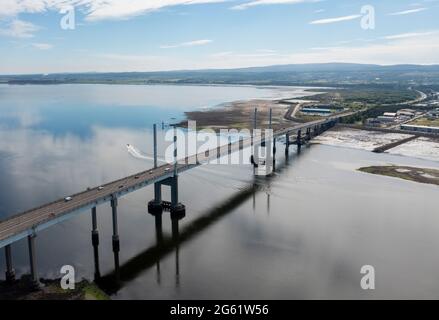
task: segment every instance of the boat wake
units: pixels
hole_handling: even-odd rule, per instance
[[[154,158],[144,153],[134,146],[129,144],[126,145],[128,153],[132,155],[134,157],[138,159],[149,160],[154,160]]]

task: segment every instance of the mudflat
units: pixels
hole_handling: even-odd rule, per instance
[[[423,168],[403,166],[397,166],[392,165],[388,166],[377,166],[363,167],[358,169],[359,171],[367,173],[388,176],[416,182],[430,184],[439,185],[439,170],[435,169],[427,168]]]
[[[223,106],[211,108],[206,110],[186,112],[185,111],[186,119],[177,125],[186,127],[188,120],[195,121],[198,129],[210,129],[217,130],[225,128],[233,128],[240,129],[253,127],[254,108],[257,108],[257,127],[260,128],[268,127],[269,121],[269,110],[272,109],[272,123],[274,128],[279,127],[285,123],[291,124],[291,121],[285,119],[285,115],[291,107],[291,104],[282,103],[281,101],[262,100],[250,100],[246,101],[237,101]]]

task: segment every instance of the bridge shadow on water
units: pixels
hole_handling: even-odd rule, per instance
[[[297,152],[289,152],[284,161],[279,163],[276,167],[275,173],[267,177],[255,176],[252,182],[228,199],[209,210],[186,226],[183,230],[179,230],[179,219],[172,220],[172,236],[163,235],[162,224],[162,215],[157,215],[154,217],[156,230],[156,244],[141,252],[120,266],[117,262],[113,271],[103,276],[99,276],[99,261],[97,247],[95,247],[95,283],[109,295],[115,294],[131,281],[147,270],[155,266],[157,270],[157,282],[160,283],[160,261],[169,254],[175,251],[176,263],[176,286],[179,287],[179,252],[180,246],[188,242],[226,216],[232,212],[247,200],[253,197],[253,208],[255,208],[255,194],[269,188],[271,182],[279,177],[282,172],[290,165],[292,161],[309,148],[303,148]],[[270,197],[267,193],[267,210],[270,210]]]

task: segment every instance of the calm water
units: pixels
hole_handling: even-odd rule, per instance
[[[282,144],[278,144],[278,173],[270,178],[254,178],[249,166],[207,166],[182,174],[180,178],[180,199],[187,207],[186,217],[179,222],[179,232],[173,232],[169,216],[164,213],[161,229],[147,212],[146,205],[153,195],[151,186],[121,199],[119,207],[119,230],[121,242],[120,283],[114,284],[114,265],[111,244],[111,212],[108,205],[98,208],[100,238],[99,257],[103,286],[117,299],[265,298],[270,299],[337,298],[439,298],[439,230],[438,187],[361,173],[354,170],[361,166],[390,163],[438,168],[438,163],[393,155],[313,144],[297,155],[293,146],[286,164]],[[155,122],[172,122],[181,118],[184,111],[247,98],[270,97],[286,93],[267,88],[236,87],[63,85],[59,86],[0,86],[0,217],[5,217],[74,192],[151,167],[152,162],[135,158],[127,152],[126,144],[130,143],[148,153],[151,149],[151,125]],[[58,277],[61,266],[67,264],[75,266],[78,278],[94,279],[94,266],[90,214],[86,212],[71,220],[40,233],[37,238],[38,264],[41,277]],[[26,240],[13,245],[14,263],[18,275],[28,272]],[[376,269],[376,290],[367,292],[360,288],[360,268],[368,263]],[[4,273],[4,259],[0,255],[0,273]]]

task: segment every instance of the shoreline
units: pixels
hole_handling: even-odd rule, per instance
[[[391,165],[385,166],[375,166],[363,167],[356,170],[365,173],[384,176],[401,179],[413,182],[434,185],[439,186],[439,170],[437,169],[416,167],[405,166]]]
[[[75,289],[65,290],[60,287],[60,279],[40,279],[40,286],[36,287],[32,282],[29,275],[24,275],[19,279],[15,280],[11,283],[7,283],[6,281],[0,281],[0,300],[111,300],[111,298],[94,283],[84,279],[75,283]]]
[[[186,118],[175,125],[182,127],[187,127],[189,121],[196,121],[198,128],[216,130],[233,128],[236,129],[249,129],[253,127],[253,121],[254,109],[257,109],[257,117],[256,122],[258,127],[263,128],[268,128],[269,124],[269,110],[272,109],[272,124],[273,128],[280,127],[286,124],[293,124],[307,122],[302,120],[291,117],[291,114],[298,112],[297,107],[304,104],[313,103],[313,101],[305,102],[301,101],[306,97],[312,97],[319,94],[325,93],[321,91],[312,92],[311,90],[321,89],[314,87],[291,87],[275,86],[271,87],[265,86],[249,86],[264,89],[276,89],[281,90],[285,88],[290,89],[297,89],[295,96],[291,97],[286,92],[284,96],[269,98],[252,98],[241,100],[221,103],[217,105],[200,110],[188,111],[184,112]],[[294,94],[293,90],[290,94]]]

